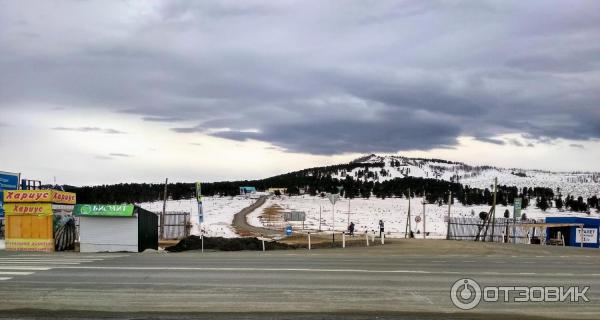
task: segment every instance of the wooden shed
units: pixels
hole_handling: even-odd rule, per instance
[[[13,251],[40,251],[47,252],[55,250],[55,241],[54,237],[57,218],[61,216],[67,216],[71,215],[76,199],[76,194],[54,190],[4,190],[4,205],[6,225],[5,236],[5,242],[6,250]]]

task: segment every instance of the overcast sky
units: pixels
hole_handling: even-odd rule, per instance
[[[70,184],[96,184],[135,181],[158,182],[166,177],[178,181],[245,179],[259,178],[303,168],[345,162],[366,153],[394,154],[442,158],[474,164],[557,170],[600,170],[600,1],[132,1],[0,1],[0,170],[21,172],[27,177]]]

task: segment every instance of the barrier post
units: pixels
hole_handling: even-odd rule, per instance
[[[373,230],[371,242],[374,244],[375,244],[375,231]]]
[[[385,234],[386,233],[382,233],[381,240],[381,244],[383,245],[385,241],[384,242]]]
[[[204,239],[203,239],[204,237],[202,232],[201,237],[201,251],[203,254],[204,250]]]
[[[366,246],[368,247],[369,245],[369,240],[368,231],[365,231]]]
[[[342,248],[345,248],[345,232],[342,232]]]
[[[263,238],[262,240],[262,250],[264,253],[265,249],[265,242]]]
[[[308,232],[308,250],[311,250],[311,234],[312,233]]]

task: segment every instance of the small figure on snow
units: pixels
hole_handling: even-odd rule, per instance
[[[354,233],[355,225],[352,221],[348,227],[348,232],[350,236],[354,236]]]
[[[383,232],[384,234],[384,224],[383,220],[379,220],[379,227],[380,233],[380,237],[381,239]]]

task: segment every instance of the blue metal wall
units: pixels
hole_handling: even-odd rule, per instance
[[[600,239],[597,238],[600,234],[600,219],[594,218],[572,217],[548,217],[545,219],[546,223],[571,223],[584,224],[584,229],[596,229],[596,243],[584,243],[584,247],[596,248],[600,248]],[[577,232],[578,227],[570,227],[570,232],[569,239],[565,239],[565,245],[580,247],[580,242],[578,242],[576,238]],[[550,237],[550,232],[547,228],[546,236],[547,234],[547,242]]]

